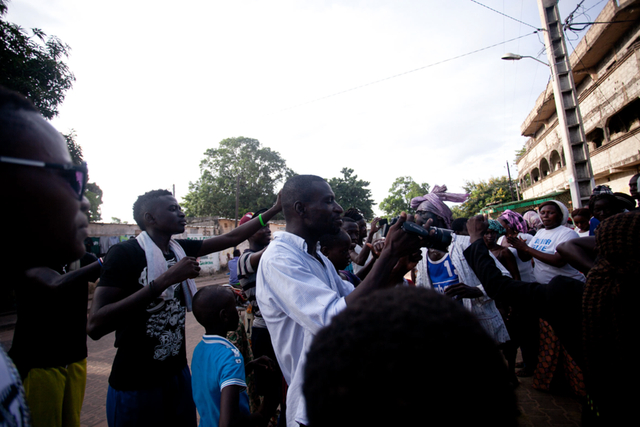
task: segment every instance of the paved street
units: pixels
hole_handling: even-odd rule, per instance
[[[522,414],[520,418],[520,427],[549,427],[580,426],[580,404],[574,398],[549,394],[535,390],[531,387],[532,378],[520,378],[521,384],[517,390],[519,404]],[[81,417],[81,427],[107,427],[105,407],[109,373],[116,350],[113,346],[116,333],[111,333],[98,341],[88,340],[88,367],[86,392]],[[186,322],[186,342],[188,359],[190,364],[192,354],[195,347],[200,340],[204,330],[197,322],[192,313],[187,313]],[[206,285],[226,283],[228,276],[221,274],[197,279],[197,286],[201,287]],[[6,328],[0,334],[0,342],[5,349],[9,349],[14,330]]]

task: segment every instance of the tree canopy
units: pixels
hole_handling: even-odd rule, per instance
[[[31,37],[18,25],[5,21],[3,17],[7,10],[7,1],[0,0],[0,85],[19,92],[31,100],[40,111],[45,118],[50,119],[58,114],[58,105],[64,100],[66,92],[71,88],[75,78],[63,60],[68,57],[70,47],[54,36],[47,36],[41,29],[33,28]]]
[[[358,208],[367,220],[373,219],[373,207],[374,203],[371,197],[371,190],[367,188],[370,184],[370,182],[358,179],[358,175],[354,175],[354,170],[346,167],[341,170],[342,177],[335,177],[327,180],[333,191],[336,197],[336,201],[340,204],[345,211],[349,208],[353,207]]]
[[[410,201],[415,197],[422,196],[429,193],[430,187],[429,183],[416,183],[411,176],[404,176],[396,178],[389,190],[389,194],[380,204],[380,208],[389,218],[397,216],[403,211],[412,214],[416,212],[410,207]]]
[[[481,209],[490,204],[496,204],[509,202],[512,200],[509,185],[509,179],[505,176],[495,178],[491,178],[487,181],[466,181],[463,187],[464,191],[470,194],[469,199],[460,206],[460,212],[455,212],[458,216],[461,212],[463,217],[470,217],[479,213]]]
[[[90,208],[87,214],[90,222],[96,222],[101,221],[101,211],[100,206],[103,202],[102,200],[103,192],[99,186],[94,182],[92,183],[87,183],[85,194],[85,197],[89,200]],[[74,164],[80,164],[84,161],[82,149],[80,145],[76,141],[77,135],[74,129],[71,129],[68,134],[61,133],[65,139]]]
[[[236,188],[238,185],[238,216],[242,216],[245,212],[271,207],[276,199],[275,186],[296,174],[287,167],[285,161],[279,153],[261,145],[258,140],[244,137],[222,139],[218,148],[207,149],[204,153],[205,157],[200,164],[201,175],[198,181],[189,183],[189,192],[184,198],[182,203],[188,216],[217,216],[235,218]]]

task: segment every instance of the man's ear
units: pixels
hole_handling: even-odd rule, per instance
[[[148,212],[145,212],[143,216],[143,221],[144,219],[145,224],[151,224],[155,223],[155,218],[152,213]]]
[[[321,253],[326,256],[329,256],[327,255],[328,253],[328,248],[325,246],[321,246]]]
[[[297,215],[301,217],[305,215],[306,211],[306,205],[305,203],[300,201],[296,201],[294,204],[294,211],[295,211]]]

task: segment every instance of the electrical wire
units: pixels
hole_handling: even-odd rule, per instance
[[[446,59],[421,67],[387,77],[367,83],[348,89],[325,96],[309,101],[289,107],[280,110],[281,112],[320,101],[323,100],[350,92],[366,87],[399,77],[439,65],[458,59],[486,50],[535,34],[536,32],[526,34],[498,43],[466,53],[450,58]]]
[[[494,9],[475,0],[469,0],[492,11],[508,18],[512,20],[528,26],[537,30],[538,31],[542,31],[542,29],[512,17],[504,13]]]

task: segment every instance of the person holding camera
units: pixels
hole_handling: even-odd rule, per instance
[[[328,325],[334,316],[359,299],[376,291],[394,286],[407,271],[397,267],[402,257],[418,253],[423,241],[416,235],[399,229],[407,220],[406,214],[402,215],[396,225],[391,228],[383,249],[371,272],[357,288],[341,279],[331,262],[318,248],[318,241],[323,235],[339,233],[341,229],[343,208],[335,201],[335,196],[328,183],[320,177],[311,175],[297,175],[286,182],[282,190],[282,205],[286,223],[286,231],[277,233],[262,256],[257,273],[257,300],[269,331],[278,361],[289,387],[287,395],[287,425],[308,424],[302,389],[307,352],[314,337],[322,328]]]
[[[423,248],[423,259],[418,263],[417,270],[416,285],[431,288],[455,299],[461,299],[464,306],[476,315],[481,324],[498,345],[507,342],[510,338],[502,318],[492,299],[488,297],[482,285],[465,260],[463,252],[470,244],[468,236],[452,234],[450,242],[446,250],[431,248]],[[416,209],[415,220],[418,225],[424,225],[431,219],[433,227],[439,228],[450,229],[453,215],[451,211],[444,201],[462,203],[468,198],[468,194],[447,193],[447,186],[434,186],[433,192],[411,200],[411,208]],[[503,274],[509,275],[506,269],[502,268]],[[446,235],[449,230],[442,233]]]

